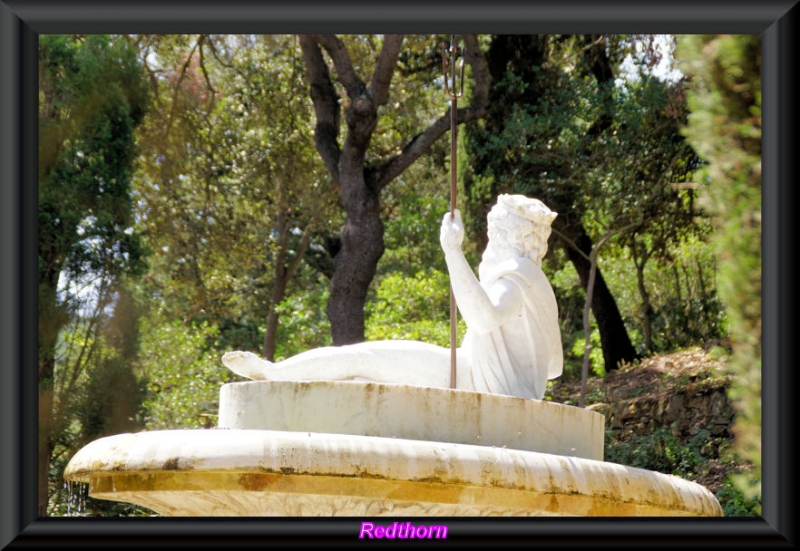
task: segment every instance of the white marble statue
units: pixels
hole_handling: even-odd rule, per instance
[[[563,358],[556,300],[553,290],[541,268],[541,261],[546,252],[551,223],[557,215],[538,200],[519,195],[501,195],[488,216],[488,244],[478,269],[479,279],[475,277],[461,250],[464,232],[459,211],[445,214],[441,227],[440,238],[458,308],[467,325],[467,331],[457,352],[457,389],[536,399],[542,399],[547,381],[562,374]],[[393,383],[446,388],[450,386],[450,349],[421,342],[398,340],[365,342],[351,345],[326,347],[310,350],[276,363],[266,361],[251,352],[237,351],[226,353],[222,358],[223,364],[239,375],[256,380],[347,380]]]

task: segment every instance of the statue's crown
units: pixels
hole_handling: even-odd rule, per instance
[[[551,210],[540,200],[517,194],[500,194],[498,198],[497,204],[509,212],[522,218],[538,224],[549,226],[557,216],[557,213]]]

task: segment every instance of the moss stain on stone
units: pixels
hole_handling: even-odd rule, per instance
[[[162,465],[161,470],[168,471],[176,471],[180,469],[179,464],[179,458],[175,457],[176,458],[171,458],[166,460]]]

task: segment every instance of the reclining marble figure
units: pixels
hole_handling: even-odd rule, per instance
[[[443,249],[457,306],[466,323],[467,331],[456,353],[457,367],[456,388],[525,398],[542,399],[548,379],[559,377],[563,368],[563,354],[555,295],[541,267],[553,221],[557,215],[540,201],[523,196],[503,194],[488,215],[488,244],[478,268],[479,278],[476,278],[461,249],[464,232],[459,210],[445,214],[440,231],[440,242]],[[237,374],[253,380],[330,381],[365,381],[448,388],[450,384],[450,349],[416,341],[397,340],[393,341],[375,341],[313,349],[276,363],[269,362],[250,352],[236,351],[226,353],[222,358],[223,364]]]

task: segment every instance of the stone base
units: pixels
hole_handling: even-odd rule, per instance
[[[77,452],[65,471],[66,479],[88,483],[91,497],[135,503],[168,516],[434,516],[479,515],[530,516],[721,516],[721,509],[713,494],[698,484],[672,476],[595,460],[506,448],[372,436],[262,430],[209,430],[157,431],[113,436],[96,440]]]
[[[556,403],[469,391],[395,384],[379,384],[360,382],[309,382],[253,381],[222,385],[220,395],[219,428],[288,431],[385,437],[435,442],[446,442],[541,452],[565,456],[603,460],[604,417],[597,412]]]

